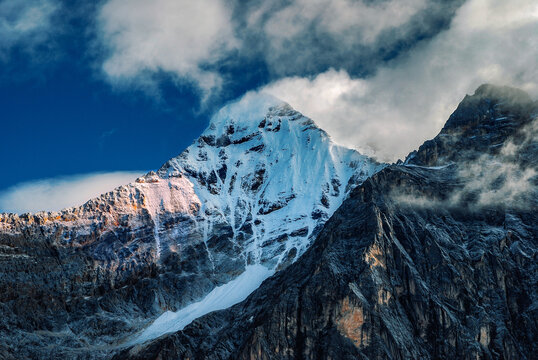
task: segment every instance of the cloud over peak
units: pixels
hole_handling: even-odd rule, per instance
[[[434,137],[466,92],[470,93],[484,82],[510,85],[527,90],[535,99],[538,94],[538,45],[536,41],[538,30],[538,14],[536,2],[527,0],[516,0],[517,4],[506,5],[503,1],[470,0],[459,9],[447,30],[391,62],[380,66],[372,77],[354,78],[345,70],[330,70],[313,77],[290,77],[281,79],[265,86],[262,90],[284,99],[300,111],[311,117],[339,143],[359,149],[384,161],[394,161],[405,156],[425,140]]]

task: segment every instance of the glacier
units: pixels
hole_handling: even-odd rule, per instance
[[[228,308],[244,300],[255,290],[260,286],[263,281],[272,275],[274,271],[269,269],[262,265],[258,264],[247,266],[242,274],[233,280],[223,285],[216,287],[206,296],[201,300],[191,304],[176,312],[167,311],[158,318],[140,334],[124,345],[129,346],[138,344],[161,336],[165,334],[182,330],[189,324],[196,319],[211,312]]]

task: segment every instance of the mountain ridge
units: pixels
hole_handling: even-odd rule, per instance
[[[183,153],[167,162],[156,172],[150,172],[135,181],[89,201],[84,205],[57,212],[19,215],[0,214],[0,282],[9,290],[0,296],[0,304],[8,316],[2,320],[5,336],[7,355],[19,352],[27,357],[37,356],[49,340],[56,345],[51,356],[79,354],[89,343],[93,346],[116,345],[129,341],[160,316],[166,316],[207,298],[214,290],[232,282],[257,265],[265,267],[264,277],[287,266],[300,256],[322,225],[354,187],[383,166],[354,151],[333,144],[327,135],[310,120],[279,100],[253,94],[227,106],[215,116],[205,132]],[[24,339],[30,339],[35,345],[26,349]]]
[[[177,358],[206,359],[316,359],[393,358],[532,359],[536,351],[538,295],[537,291],[538,221],[536,210],[538,203],[536,171],[523,180],[531,186],[525,190],[531,206],[520,206],[504,197],[491,197],[508,181],[517,180],[526,169],[536,169],[536,161],[526,162],[537,155],[536,108],[531,107],[522,115],[508,101],[499,108],[509,115],[490,130],[498,132],[469,141],[451,142],[462,147],[425,145],[416,160],[389,166],[376,173],[355,189],[325,225],[313,244],[298,261],[267,280],[243,302],[229,309],[212,313],[198,319],[182,331],[167,335],[138,347],[124,349],[114,359],[173,359]],[[492,160],[519,165],[513,173],[496,172],[496,181],[483,180],[484,170],[490,167]],[[498,104],[480,91],[473,100]],[[503,139],[503,146],[490,147],[498,137]],[[478,194],[487,194],[488,202],[481,202]],[[480,187],[468,187],[478,179]],[[495,113],[484,120],[498,119]],[[475,116],[469,111],[471,124]]]
[[[440,133],[400,163],[386,166],[332,143],[325,132],[284,103],[269,97],[249,98],[224,108],[200,137],[185,152],[165,163],[160,169],[78,207],[54,213],[0,215],[0,284],[6,291],[0,294],[0,359],[46,357],[140,359],[283,358],[495,358],[514,359],[531,358],[536,349],[538,292],[537,195],[538,105],[514,89],[485,85],[463,100]]]

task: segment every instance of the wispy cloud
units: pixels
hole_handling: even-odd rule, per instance
[[[142,171],[136,171],[132,172],[123,172],[95,173],[54,178],[38,180],[19,184],[12,187],[0,193],[0,212],[9,212],[18,213],[44,211],[56,211],[64,208],[81,205],[90,199],[117,187],[131,182],[145,172]]]
[[[497,154],[480,154],[475,160],[458,163],[454,166],[456,178],[463,184],[443,193],[444,199],[424,195],[419,189],[409,189],[402,185],[394,189],[390,197],[398,203],[409,206],[424,208],[452,208],[476,210],[504,207],[528,210],[535,209],[538,204],[538,163],[534,158],[534,148],[538,140],[538,119],[535,119],[518,133],[516,137],[505,142]]]
[[[52,19],[60,7],[58,2],[54,0],[30,0],[26,1],[12,0],[4,0],[0,2],[0,60],[8,58],[11,48],[18,47],[28,51],[32,51],[34,47],[45,43],[55,31],[52,25]]]
[[[300,111],[311,117],[339,143],[356,148],[386,161],[393,161],[403,157],[427,139],[434,137],[465,93],[471,93],[483,82],[517,86],[527,91],[535,98],[538,94],[538,44],[535,37],[538,32],[538,6],[534,0],[518,0],[509,3],[499,0],[470,0],[459,9],[448,30],[387,65],[380,67],[374,76],[364,79],[354,78],[344,70],[330,70],[313,77],[292,77],[281,79],[261,89],[289,102]]]
[[[295,0],[286,2],[276,1],[265,1],[259,6],[253,6],[248,9],[245,22],[246,26],[242,31],[242,38],[253,38],[251,45],[262,54],[271,72],[279,75],[286,74],[302,74],[337,65],[354,68],[353,62],[360,63],[364,55],[373,56],[381,47],[390,48],[393,42],[416,36],[414,26],[419,27],[435,16],[433,7],[440,7],[436,2],[427,0],[352,1],[346,0]]]

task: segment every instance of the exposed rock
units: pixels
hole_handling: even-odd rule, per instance
[[[252,99],[253,104],[232,104],[219,112],[199,139],[179,156],[169,161],[160,169],[78,207],[59,212],[20,215],[0,214],[0,358],[106,358],[165,311],[176,311],[203,298],[218,286],[228,283],[244,272],[247,265],[262,264],[269,269],[283,269],[297,259],[309,246],[315,231],[328,217],[311,218],[310,214],[321,206],[316,204],[322,193],[322,185],[337,177],[343,180],[338,193],[331,194],[331,207],[323,210],[331,215],[349,193],[345,188],[348,179],[359,176],[363,181],[383,166],[356,152],[333,144],[326,134],[313,125],[306,131],[302,122],[306,118],[278,100],[264,97]],[[277,131],[261,132],[258,126],[265,119],[273,124],[270,128]],[[306,136],[316,142],[315,148],[306,145]]]
[[[480,87],[474,96],[465,99],[439,136],[408,159],[407,165],[393,165],[374,175],[356,189],[328,221],[313,244],[300,259],[264,282],[247,300],[229,309],[213,313],[198,319],[183,330],[117,353],[116,359],[444,359],[533,359],[538,350],[538,200],[536,175],[526,178],[524,203],[505,201],[480,202],[480,194],[469,198],[463,197],[477,180],[477,174],[464,169],[481,165],[484,159],[515,162],[522,171],[536,171],[536,162],[526,160],[538,157],[536,150],[536,107],[525,101],[524,112],[512,99],[526,98],[508,88]],[[458,136],[477,133],[486,125],[488,131],[475,140],[453,138],[449,147],[440,140],[450,128],[465,127]],[[467,104],[495,104],[496,111],[506,117],[493,124],[481,106],[466,108]],[[489,193],[491,183],[485,180],[482,192]],[[501,142],[498,150],[490,151],[497,141]]]

